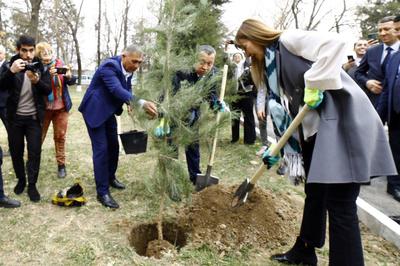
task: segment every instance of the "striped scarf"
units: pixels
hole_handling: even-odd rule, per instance
[[[59,74],[57,75],[56,75],[51,78],[51,83],[52,91],[48,96],[48,101],[51,103],[60,98],[61,99],[63,91],[63,87],[64,79],[63,75]],[[63,65],[61,61],[61,60],[56,59],[58,60],[53,61],[49,64],[45,66],[45,70],[50,69],[50,68],[53,64],[56,68]]]
[[[282,103],[281,92],[278,79],[276,60],[276,48],[273,46],[266,48],[265,55],[265,64],[266,68],[265,74],[270,91],[269,95],[268,106],[273,122],[275,129],[275,133],[279,139],[284,133],[291,123],[292,119],[288,111]],[[283,148],[284,156],[284,162],[287,167],[286,173],[291,183],[297,185],[304,180],[305,174],[299,141],[298,132],[296,131],[289,139]]]

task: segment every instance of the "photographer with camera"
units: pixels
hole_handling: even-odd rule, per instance
[[[15,194],[21,194],[25,188],[28,179],[28,195],[31,201],[36,202],[40,201],[40,195],[37,189],[36,185],[39,173],[41,156],[41,138],[42,124],[45,108],[44,96],[47,96],[51,91],[49,74],[44,73],[43,66],[35,55],[35,39],[26,35],[21,35],[16,42],[16,48],[17,54],[13,56],[8,64],[2,66],[0,73],[0,90],[8,90],[9,95],[6,106],[8,129],[11,134],[8,134],[9,145],[13,166],[18,182],[14,189]],[[28,151],[28,160],[26,164],[26,174],[24,159],[25,139],[26,139]]]
[[[46,105],[46,110],[43,123],[42,134],[42,144],[44,141],[51,121],[52,122],[54,131],[54,140],[57,164],[58,166],[58,177],[63,179],[66,175],[65,158],[65,148],[66,134],[68,123],[68,117],[72,104],[68,88],[69,85],[74,85],[76,81],[76,77],[72,75],[70,68],[65,66],[61,59],[56,59],[53,55],[53,50],[50,44],[43,42],[39,42],[36,47],[36,53],[44,66],[44,71],[49,73],[51,77],[50,84],[52,91],[45,99]]]
[[[235,76],[238,82],[237,85],[237,93],[239,97],[235,102],[232,102],[232,109],[237,111],[243,112],[244,120],[244,144],[253,145],[255,141],[256,137],[255,127],[255,123],[253,111],[254,102],[256,94],[256,89],[252,80],[250,69],[250,62],[246,60],[243,60],[243,55],[240,53],[235,53],[232,58],[232,60],[236,67]],[[232,136],[231,143],[236,143],[239,139],[240,117],[232,119],[232,127],[231,128],[232,132]]]

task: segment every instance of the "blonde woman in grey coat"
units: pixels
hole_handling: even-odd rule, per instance
[[[312,110],[307,114],[298,131],[284,147],[285,159],[290,163],[302,159],[303,163],[298,164],[300,168],[304,165],[304,172],[290,173],[293,181],[298,182],[303,173],[306,179],[305,190],[306,196],[300,233],[293,247],[287,253],[272,255],[271,260],[293,264],[318,265],[315,249],[323,246],[325,241],[326,222],[327,214],[329,218],[329,265],[351,266],[364,265],[362,246],[357,214],[356,200],[359,194],[361,183],[369,182],[371,177],[395,174],[396,170],[382,123],[366,95],[348,75],[341,68],[342,61],[346,54],[344,39],[333,33],[321,33],[297,30],[280,31],[269,27],[257,20],[249,19],[243,22],[237,33],[235,42],[252,60],[252,75],[257,87],[266,85],[268,89],[268,106],[275,125],[283,133],[288,123],[297,113],[303,104],[307,104]],[[263,161],[270,168],[279,159],[269,155],[269,149],[263,155]]]

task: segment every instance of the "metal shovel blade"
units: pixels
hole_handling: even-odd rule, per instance
[[[250,183],[250,180],[247,178],[239,187],[236,191],[234,195],[234,197],[231,204],[231,207],[238,207],[246,202],[247,199],[249,194],[254,187],[254,184]]]
[[[208,176],[206,172],[206,174],[198,174],[196,180],[196,191],[198,192],[202,190],[206,187],[213,185],[215,185],[219,183],[219,178],[208,174]]]

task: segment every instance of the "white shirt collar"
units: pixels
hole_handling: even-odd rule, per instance
[[[126,80],[131,76],[134,74],[130,72],[128,72],[126,71],[122,63],[122,60],[121,62],[121,68]]]
[[[398,51],[400,46],[400,41],[396,41],[395,43],[389,46],[385,44],[384,45],[384,50],[385,52],[387,47],[391,47],[394,51]]]

